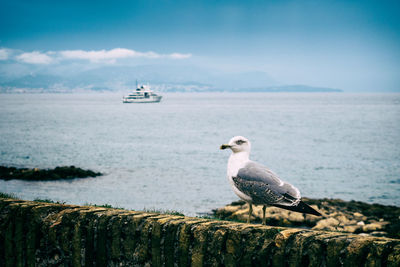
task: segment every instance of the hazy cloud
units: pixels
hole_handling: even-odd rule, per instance
[[[168,56],[169,57],[175,59],[184,59],[189,58],[193,55],[189,54],[183,54],[177,53],[173,53]]]
[[[134,57],[137,53],[133,50],[118,48],[107,51],[107,50],[90,51],[78,50],[67,50],[59,52],[60,56],[65,59],[81,59],[88,60],[94,62],[114,60],[122,58]]]
[[[67,50],[59,52],[60,56],[65,59],[79,59],[88,60],[92,62],[114,62],[118,59],[131,58],[150,58],[148,59],[162,58],[183,59],[191,57],[191,54],[186,54],[174,53],[165,55],[156,53],[151,51],[149,52],[140,52],[133,50],[122,48],[114,48],[116,49],[108,50],[87,51],[81,50]]]
[[[0,60],[7,60],[9,56],[9,49],[0,49]]]
[[[180,60],[190,58],[191,54],[174,53],[168,54],[160,54],[152,51],[146,52],[141,52],[124,48],[116,48],[109,50],[91,50],[87,51],[83,50],[70,50],[54,51],[38,52],[40,51],[27,52],[6,48],[0,48],[0,60],[16,60],[20,62],[31,64],[48,64],[60,62],[64,60],[86,60],[93,63],[114,63],[120,59],[138,58],[151,59],[156,59],[163,58]]]
[[[17,56],[16,57],[17,60],[25,63],[34,64],[49,64],[53,62],[53,58],[46,54],[38,52],[39,51],[33,51],[35,52],[31,52],[23,53]]]

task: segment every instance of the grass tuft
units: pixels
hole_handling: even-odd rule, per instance
[[[177,216],[185,216],[183,213],[175,210],[168,210],[156,209],[152,208],[154,209],[145,209],[143,210],[144,212],[155,213],[172,215]],[[101,204],[103,205],[89,203],[85,203],[84,206],[100,207],[103,208],[113,209],[126,210],[123,208],[119,207],[115,207],[109,204]],[[65,202],[55,201],[47,198],[43,199],[39,198],[35,198],[33,201],[37,202],[48,203],[61,204],[65,204]],[[0,192],[0,198],[7,198],[20,199],[14,194],[10,193],[6,193]],[[207,215],[205,215],[198,218],[212,219],[216,219]]]
[[[44,199],[36,198],[32,201],[38,202],[49,203],[60,204],[64,204],[67,202],[55,201],[54,201],[50,199]]]
[[[6,193],[0,192],[0,198],[6,198],[19,199],[15,194],[11,193]]]
[[[105,204],[99,205],[97,204],[85,203],[84,206],[100,207],[105,208],[115,209],[126,210],[123,208],[119,207],[115,207],[109,204]]]
[[[173,210],[168,210],[152,209],[145,209],[143,210],[144,212],[155,213],[166,214],[170,215],[181,216],[186,216],[181,212]]]

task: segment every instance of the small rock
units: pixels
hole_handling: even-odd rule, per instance
[[[364,215],[358,212],[354,212],[356,213],[353,213],[354,217],[359,218],[357,217],[361,217]]]
[[[288,218],[289,221],[298,222],[302,222],[304,221],[304,217],[302,213],[292,212],[290,212]]]
[[[308,214],[305,214],[304,221],[306,223],[309,225],[316,225],[317,221],[321,220],[321,217]]]
[[[357,235],[361,236],[371,236],[369,234],[365,233],[361,233]]]
[[[361,226],[353,225],[348,225],[343,227],[345,232],[352,233],[356,232],[360,227]]]
[[[238,209],[238,207],[236,206],[228,206],[224,207],[223,211],[225,212],[229,212],[233,213],[237,211]]]
[[[366,220],[367,218],[366,216],[358,212],[355,212],[353,215],[356,220]]]
[[[340,215],[342,214],[336,211],[331,213],[330,212],[329,217],[335,217]]]
[[[357,223],[357,221],[352,219],[353,220],[351,220],[346,224],[351,225],[356,225]]]
[[[324,219],[319,221],[312,229],[317,230],[335,230],[337,225],[339,225],[339,221],[337,219],[330,217],[331,218]]]
[[[340,225],[345,225],[349,224],[350,220],[345,216],[344,215],[340,215],[335,218],[340,222]]]
[[[245,221],[246,220],[248,215],[248,211],[243,209],[244,210],[237,210],[237,211],[233,213],[233,217],[235,217],[241,219]],[[254,217],[254,214],[253,215]]]
[[[369,223],[371,224],[367,224],[362,227],[362,230],[365,232],[370,232],[382,230],[384,227],[385,226],[381,223]]]
[[[360,221],[356,223],[358,224],[356,225],[360,226],[364,226],[366,224],[362,221]]]
[[[371,232],[370,235],[375,236],[381,237],[385,237],[389,234],[387,232],[381,231],[373,231],[375,232]]]

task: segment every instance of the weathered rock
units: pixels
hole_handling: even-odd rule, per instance
[[[368,224],[367,224],[362,227],[362,229],[364,232],[368,232],[379,231],[385,228],[386,225],[390,223],[384,221],[382,222],[375,222]]]
[[[336,219],[332,217],[326,219],[324,219],[317,222],[316,226],[315,226],[311,229],[318,230],[329,230],[333,231],[337,230],[338,227],[340,222]]]
[[[343,231],[345,232],[352,233],[359,232],[359,229],[361,229],[361,227],[357,225],[347,225],[343,227]]]
[[[375,232],[371,232],[370,235],[372,236],[376,236],[383,237],[387,236],[387,232],[381,231],[373,231]]]
[[[346,225],[353,224],[356,221],[354,220],[353,219],[353,223],[351,222],[349,218],[344,215],[339,215],[335,217],[336,221],[337,219],[340,225]]]
[[[303,229],[277,227],[168,215],[162,215],[155,213],[129,211],[91,207],[44,203],[0,198],[0,266],[165,266],[333,266],[400,266],[400,240],[396,239],[354,235],[343,233],[318,231]],[[333,226],[338,223],[331,220]]]
[[[361,221],[366,220],[366,216],[365,216],[362,214],[358,212],[354,212],[356,213],[353,213],[354,218],[359,221]]]

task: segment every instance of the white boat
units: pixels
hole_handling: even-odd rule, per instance
[[[142,86],[137,86],[136,91],[131,92],[129,95],[123,97],[123,103],[149,103],[160,102],[162,97],[156,94],[152,91],[148,85],[140,85]]]

